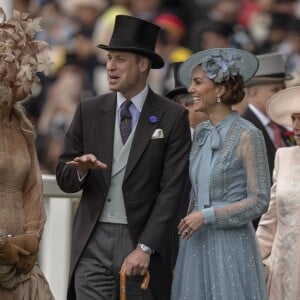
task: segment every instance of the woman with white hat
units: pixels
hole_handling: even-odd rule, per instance
[[[263,268],[253,226],[251,221],[266,211],[268,206],[270,189],[268,165],[264,140],[260,130],[232,110],[231,106],[241,101],[244,96],[244,83],[254,75],[258,66],[257,58],[249,52],[237,49],[225,48],[218,48],[199,52],[193,55],[180,66],[178,75],[181,81],[193,96],[195,110],[205,112],[209,120],[198,125],[195,131],[190,158],[190,176],[192,184],[191,198],[187,216],[181,220],[177,230],[182,238],[176,264],[172,290],[172,300],[187,299],[191,300],[206,299],[248,299],[267,299]]]
[[[275,165],[273,175],[273,183],[271,191],[271,197],[268,211],[261,218],[257,231],[257,235],[262,255],[263,261],[267,271],[267,282],[269,299],[284,299],[295,300],[300,298],[300,286],[299,282],[300,272],[300,238],[299,234],[300,224],[300,139],[300,86],[296,86],[281,91],[275,94],[269,101],[267,105],[267,112],[271,119],[282,126],[292,127],[294,131],[294,136],[297,146],[279,148],[276,153],[275,160]]]

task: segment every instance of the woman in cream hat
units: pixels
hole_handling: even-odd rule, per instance
[[[268,166],[264,141],[261,131],[233,111],[231,106],[241,101],[244,96],[244,83],[254,76],[258,66],[257,58],[249,52],[237,49],[219,48],[199,52],[193,55],[180,66],[178,74],[181,81],[193,97],[195,110],[208,114],[208,120],[196,126],[190,158],[190,174],[192,189],[188,214],[179,223],[178,232],[182,239],[175,268],[172,292],[172,300],[185,299],[193,300],[204,299],[220,299],[224,300],[241,299],[267,299],[263,268],[253,226],[251,221],[267,210],[270,190]]]
[[[299,299],[300,293],[300,286],[299,282],[300,274],[300,237],[299,233],[300,225],[300,136],[300,86],[296,86],[281,91],[274,95],[269,101],[267,105],[267,112],[271,119],[280,125],[292,127],[297,145],[292,147],[284,147],[277,150],[275,158],[275,165],[273,175],[273,185],[271,191],[271,197],[268,211],[261,218],[257,231],[257,235],[262,255],[263,261],[267,271],[267,279],[269,299]]]

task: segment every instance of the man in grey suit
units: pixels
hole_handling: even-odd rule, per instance
[[[261,55],[257,55],[259,62],[259,68],[256,74],[250,81],[246,83],[246,96],[244,100],[248,102],[248,107],[241,117],[243,117],[251,122],[262,131],[266,146],[269,167],[270,177],[272,179],[276,149],[279,147],[288,146],[288,141],[285,137],[286,128],[270,122],[271,121],[266,111],[266,104],[273,95],[281,90],[286,88],[285,80],[289,80],[293,78],[291,75],[286,74],[285,69],[285,63],[282,54],[276,52]],[[256,230],[260,218],[257,218],[252,222]]]
[[[181,200],[184,196],[184,188],[188,171],[188,155],[191,143],[187,111],[179,105],[154,93],[146,82],[151,68],[161,68],[164,64],[162,59],[154,50],[159,29],[156,25],[134,17],[119,15],[116,19],[113,33],[109,45],[98,45],[107,52],[107,71],[109,87],[114,92],[81,101],[65,138],[64,147],[57,168],[57,183],[66,192],[76,192],[83,189],[82,197],[74,219],[68,299],[86,300],[91,299],[118,299],[119,287],[119,272],[122,266],[126,266],[127,282],[127,300],[146,299],[168,300],[170,296],[171,276],[171,267],[168,260],[169,243]],[[141,278],[148,269],[150,273],[150,288],[144,293],[140,288]]]
[[[250,81],[246,83],[246,95],[245,99],[248,103],[248,107],[242,116],[251,122],[262,131],[265,140],[270,171],[270,179],[272,176],[274,166],[275,152],[278,147],[287,146],[287,142],[284,135],[286,128],[280,127],[279,126],[281,142],[280,140],[276,146],[274,132],[270,124],[270,119],[267,114],[266,109],[266,104],[273,95],[281,90],[286,88],[286,84],[285,81],[294,78],[290,75],[286,74],[285,69],[285,62],[282,54],[275,52],[277,53],[272,53],[257,55],[259,62],[259,68],[256,74]]]

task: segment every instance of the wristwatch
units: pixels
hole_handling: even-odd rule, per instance
[[[140,243],[139,242],[139,246],[142,251],[147,253],[151,255],[152,254],[155,252],[149,247],[144,244]]]

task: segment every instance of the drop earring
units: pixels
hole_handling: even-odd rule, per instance
[[[221,97],[219,96],[217,96],[216,102],[219,103],[221,103]]]

